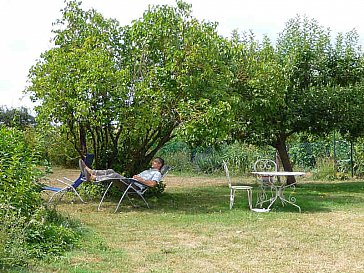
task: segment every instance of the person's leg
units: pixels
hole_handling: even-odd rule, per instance
[[[81,160],[80,161],[80,166],[81,170],[84,174],[88,182],[89,181],[98,181],[110,179],[115,178],[119,179],[124,178],[123,176],[111,169],[103,170],[94,170],[90,168]]]
[[[106,180],[111,179],[119,179],[126,178],[123,176],[111,169],[106,169],[108,170],[91,170],[90,175],[91,173],[91,180],[98,181]]]
[[[92,174],[96,176],[104,176],[111,175],[111,176],[116,173],[113,169],[100,170],[96,170],[91,169],[87,170]]]

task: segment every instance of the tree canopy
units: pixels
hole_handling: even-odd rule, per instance
[[[225,106],[220,99],[229,87],[227,83],[230,75],[227,59],[228,46],[225,40],[216,33],[216,23],[200,22],[191,16],[191,6],[178,0],[176,7],[164,6],[149,7],[140,19],[136,20],[129,26],[120,27],[117,21],[104,18],[94,10],[83,11],[77,2],[71,0],[63,11],[63,18],[55,23],[54,47],[42,54],[40,59],[30,70],[29,78],[31,83],[27,90],[36,101],[40,101],[41,105],[37,108],[39,120],[46,122],[55,122],[61,126],[80,153],[85,153],[83,145],[87,142],[92,142],[92,150],[96,155],[97,167],[119,166],[129,175],[143,169],[159,149],[174,136],[176,127],[188,128],[189,124],[209,118]]]
[[[240,66],[236,73],[237,82],[234,92],[239,99],[236,105],[236,125],[233,131],[235,138],[249,141],[253,143],[270,145],[276,148],[282,161],[285,170],[292,170],[286,147],[286,141],[293,134],[303,132],[326,133],[336,129],[344,129],[349,131],[358,130],[346,126],[354,116],[349,114],[352,110],[357,109],[358,115],[358,103],[363,102],[363,90],[358,84],[363,80],[363,58],[357,35],[355,31],[337,37],[336,42],[332,43],[330,31],[320,26],[316,20],[298,16],[286,24],[275,45],[265,36],[262,44],[250,37],[235,37],[235,41],[241,39],[237,44],[240,48],[237,60]]]
[[[62,12],[63,17],[55,22],[54,47],[42,54],[40,60],[31,68],[29,76],[31,84],[26,90],[41,104],[37,109],[39,121],[55,122],[64,130],[81,155],[86,153],[86,147],[96,154],[97,167],[111,167],[116,165],[130,175],[144,168],[160,148],[179,132],[193,145],[207,145],[236,140],[259,144],[269,144],[277,149],[285,170],[292,170],[286,147],[287,140],[294,134],[305,132],[324,134],[335,129],[354,138],[363,134],[362,116],[363,92],[362,83],[364,70],[362,53],[355,30],[338,36],[334,42],[329,29],[321,27],[316,20],[298,16],[288,21],[274,44],[265,36],[262,42],[255,40],[254,35],[240,35],[235,32],[230,39],[219,36],[216,31],[217,23],[201,22],[191,16],[191,5],[178,0],[175,7],[165,5],[148,7],[141,18],[122,28],[116,20],[105,18],[93,9],[86,11],[82,10],[80,2],[70,1]]]

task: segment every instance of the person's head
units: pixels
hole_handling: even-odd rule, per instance
[[[157,157],[153,159],[152,163],[152,167],[156,169],[161,170],[161,169],[164,165],[164,160],[162,159],[163,158]]]

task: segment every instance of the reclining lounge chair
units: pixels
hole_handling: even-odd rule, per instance
[[[125,197],[127,197],[131,203],[132,203],[129,197],[129,195],[136,195],[142,199],[148,208],[150,208],[148,203],[143,195],[147,192],[150,187],[132,178],[125,178],[119,179],[108,179],[104,181],[99,181],[102,182],[110,181],[110,182],[105,191],[102,197],[98,206],[99,211],[107,193],[111,187],[114,183],[117,183],[123,187],[121,188],[125,188],[121,197],[118,203],[114,212],[116,213]],[[163,179],[171,168],[169,167],[171,166],[164,165],[161,170],[162,178]]]
[[[48,203],[51,203],[54,198],[59,195],[60,195],[59,201],[60,200],[61,200],[66,192],[73,192],[81,201],[81,202],[85,203],[84,201],[79,194],[76,189],[85,181],[86,181],[84,174],[81,172],[79,176],[76,180],[72,181],[72,180],[66,177],[63,177],[63,179],[56,179],[56,181],[64,185],[63,187],[58,187],[46,185],[41,185],[41,190],[43,191],[47,191],[52,192],[51,196],[48,201]],[[85,159],[84,160],[84,161],[87,166],[91,166],[92,162],[93,162],[94,156],[93,154],[87,154]]]

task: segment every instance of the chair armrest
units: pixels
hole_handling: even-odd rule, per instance
[[[67,186],[68,187],[72,187],[72,185],[60,179],[56,179],[57,181]],[[71,182],[72,182],[70,179],[63,177],[65,179]]]

